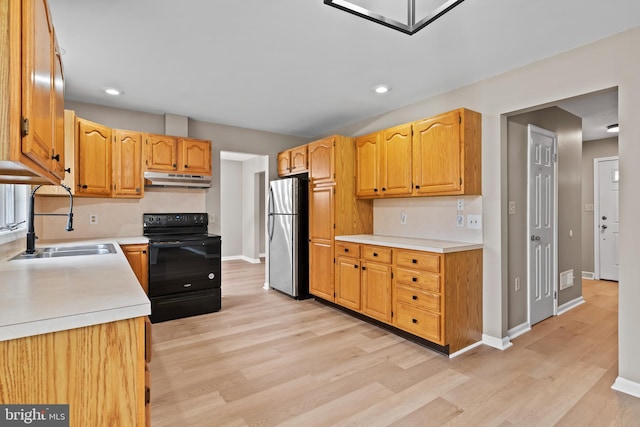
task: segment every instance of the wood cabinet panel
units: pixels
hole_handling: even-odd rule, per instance
[[[53,174],[60,178],[65,178],[66,159],[65,140],[65,123],[64,100],[64,81],[61,56],[56,42],[54,48],[53,73],[53,95],[52,99],[53,105],[53,136],[52,165],[51,169]]]
[[[180,153],[178,165],[178,170],[193,174],[211,175],[212,168],[211,159],[211,149],[210,142],[211,141],[181,138],[179,142]]]
[[[313,142],[308,145],[309,174],[310,184],[313,185],[333,183],[335,178],[335,137],[329,137],[324,139]]]
[[[112,136],[111,129],[105,126],[83,119],[77,118],[76,161],[76,176],[77,180],[76,195],[104,196],[108,198],[111,194],[112,182],[112,145],[111,147]]]
[[[437,313],[441,313],[441,298],[438,293],[423,292],[415,288],[412,288],[400,286],[396,286],[395,291],[395,298],[398,303],[403,303],[408,305],[412,305],[423,310],[428,310]]]
[[[178,142],[176,138],[164,135],[147,135],[146,140],[147,151],[146,158],[146,170],[165,171],[177,171],[178,153]]]
[[[379,171],[381,162],[380,155],[380,140],[381,134],[378,132],[371,134],[362,136],[355,139],[356,155],[356,195],[359,197],[377,197],[381,194],[380,189],[379,177],[380,175]]]
[[[0,368],[0,401],[5,404],[69,404],[71,425],[118,425],[137,426],[145,424],[144,361],[144,317],[108,323],[0,342],[0,358],[3,362]]]
[[[360,245],[356,243],[352,243],[339,241],[335,243],[335,248],[336,256],[346,256],[357,259],[360,258]]]
[[[441,270],[440,263],[441,265],[441,256],[437,254],[433,253],[418,251],[398,249],[395,253],[397,266],[423,270],[435,273],[439,273]]]
[[[113,197],[121,197],[142,198],[144,191],[142,169],[142,155],[143,137],[142,133],[122,130],[114,130],[113,161],[113,172],[112,176],[114,181]]]
[[[435,273],[429,273],[424,271],[410,270],[399,267],[395,269],[395,279],[397,284],[405,285],[424,290],[432,292],[441,292],[441,284],[440,275]]]
[[[291,149],[290,152],[290,172],[293,174],[297,174],[307,172],[308,168],[308,163],[307,159],[308,155],[308,149],[306,145]]]
[[[392,249],[388,247],[384,247],[367,245],[362,245],[361,250],[361,256],[363,260],[370,261],[378,262],[380,263],[391,264],[392,260]]]
[[[334,295],[335,291],[334,284],[334,250],[332,241],[327,242],[319,241],[311,241],[309,249],[310,256],[309,269],[309,287],[310,293],[314,295],[329,301],[334,301]]]
[[[279,176],[287,176],[290,172],[290,157],[291,151],[286,151],[278,153],[277,162],[277,170]]]
[[[409,196],[412,192],[412,124],[405,124],[382,131],[382,143],[381,147],[383,151],[381,156],[380,173],[381,190],[383,196]]]
[[[397,303],[394,314],[396,324],[399,328],[440,345],[444,345],[442,329],[443,327],[441,315],[433,312],[426,311],[414,306],[401,303]]]
[[[309,196],[309,237],[312,241],[317,240],[321,240],[332,243],[334,235],[334,198],[335,186],[323,186],[321,187],[312,187]]]
[[[335,287],[335,302],[338,304],[356,311],[359,311],[361,307],[361,293],[360,270],[360,261],[356,258],[351,258],[343,256],[338,256],[336,260]]]
[[[379,320],[389,323],[391,319],[391,266],[372,262],[365,262],[362,262],[362,273],[361,277],[362,289],[362,312],[367,315]]]
[[[132,244],[130,245],[121,245],[122,250],[139,282],[147,295],[148,293],[148,244]]]

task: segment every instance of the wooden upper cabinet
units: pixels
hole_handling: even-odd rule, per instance
[[[411,123],[384,130],[382,136],[380,170],[380,179],[381,191],[383,196],[407,196],[411,194],[412,190],[412,128]]]
[[[65,150],[65,136],[64,132],[65,128],[64,103],[64,82],[61,55],[57,43],[55,43],[55,53],[53,63],[53,116],[54,114],[52,169],[53,174],[61,178],[65,178],[65,167],[66,163]]]
[[[146,136],[146,171],[175,172],[202,175],[211,175],[212,171],[211,158],[211,142],[207,140],[173,137],[171,136],[150,134]]]
[[[359,197],[377,197],[381,194],[379,182],[380,154],[380,141],[381,133],[377,132],[372,134],[362,136],[355,138],[356,160],[356,195]]]
[[[291,170],[290,165],[290,157],[291,151],[285,151],[278,153],[277,162],[277,170],[279,176],[284,176],[289,174]]]
[[[332,136],[313,142],[308,145],[309,174],[310,184],[315,185],[335,182],[335,137]]]
[[[176,138],[164,135],[148,135],[146,140],[147,150],[147,161],[146,170],[165,171],[176,171],[178,166],[178,141]]]
[[[142,171],[142,153],[143,137],[143,133],[123,130],[113,130],[113,173],[112,175],[114,183],[113,190],[113,197],[132,198],[142,198],[144,190]]]
[[[178,169],[191,174],[211,175],[212,171],[211,156],[211,145],[210,141],[204,140],[181,138],[179,140],[179,156]]]
[[[481,194],[481,118],[479,113],[463,109],[459,109],[414,123],[413,146],[414,175],[415,195],[430,195]]]
[[[76,178],[77,182],[76,195],[104,196],[111,197],[112,175],[111,164],[112,148],[112,137],[111,128],[83,119],[77,118],[76,159]]]
[[[303,173],[308,171],[308,149],[307,145],[303,145],[278,153],[277,166],[278,176],[284,176]]]

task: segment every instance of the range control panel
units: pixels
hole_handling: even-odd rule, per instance
[[[154,228],[159,227],[171,227],[204,226],[208,226],[208,215],[205,213],[160,213],[156,214],[152,213],[145,213],[143,216],[143,225],[145,229],[152,227]]]

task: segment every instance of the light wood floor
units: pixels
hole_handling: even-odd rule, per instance
[[[153,357],[151,365],[152,426],[442,426],[640,426],[640,400],[610,389],[617,375],[617,283],[584,280],[584,296],[587,302],[563,315],[548,319],[513,341],[514,346],[504,352],[483,345],[452,360],[313,300],[297,301],[277,292],[263,290],[264,266],[237,261],[223,262],[223,299],[221,312],[153,325]]]

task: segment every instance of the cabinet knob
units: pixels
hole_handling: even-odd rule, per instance
[[[418,320],[414,318],[412,319],[412,323],[417,324],[418,322]]]
[[[348,248],[344,248],[344,252],[349,252],[349,249]]]
[[[384,186],[382,189],[383,192],[387,190],[386,189]]]
[[[366,270],[366,267],[364,266],[363,265],[362,270]]]
[[[376,188],[374,188],[374,192],[378,192],[378,189]]]
[[[354,268],[358,268],[358,265],[354,265]]]
[[[415,185],[416,190],[417,189],[420,189],[420,185]]]
[[[54,160],[58,161],[59,163],[60,159],[60,154],[55,154],[57,155],[52,155],[51,159]]]
[[[188,165],[185,164],[184,167],[185,169],[188,168]]]
[[[417,282],[417,278],[415,277],[413,277],[412,280],[413,282]]]
[[[417,259],[412,259],[412,263],[415,264],[417,264]]]
[[[175,167],[173,168],[177,167],[177,164],[173,164],[172,167]]]
[[[71,169],[70,167],[65,169],[64,168],[64,172],[71,173]]]
[[[142,253],[145,254],[148,252],[145,250],[143,250]]]
[[[412,298],[413,300],[417,300],[419,298],[415,295],[413,295]]]
[[[82,189],[86,189],[89,187],[86,185],[80,185],[79,183],[79,187],[84,188]]]
[[[377,255],[379,254],[374,252],[373,255],[375,257],[379,256]]]

